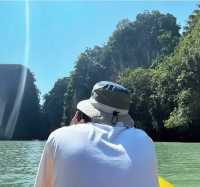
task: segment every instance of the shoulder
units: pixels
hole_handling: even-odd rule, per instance
[[[155,146],[153,141],[149,135],[144,131],[140,129],[134,128],[133,128],[129,130],[129,137],[128,142],[130,142],[129,146],[130,145],[133,148],[135,152],[133,153],[142,154],[144,158],[151,158],[152,160],[155,156]],[[145,154],[145,157],[144,156]]]
[[[65,127],[60,128],[54,131],[50,134],[48,139],[47,141],[57,145],[66,144],[72,144],[83,141],[84,142],[85,142],[87,138],[89,133],[91,132],[92,128],[92,126],[88,124],[79,124],[77,125],[73,125]]]
[[[154,145],[152,144],[154,144],[153,141],[149,135],[144,131],[140,129],[136,128],[130,128],[128,131],[128,133],[129,137],[135,141],[137,141],[141,143],[150,144]]]
[[[90,127],[88,124],[79,124],[75,125],[67,126],[59,128],[54,131],[49,135],[49,139],[53,139],[63,136],[70,135],[74,135],[74,133],[82,133],[87,132]]]
[[[135,134],[136,135],[140,138],[148,139],[152,141],[152,139],[150,137],[144,130],[136,128],[133,128],[133,130]]]
[[[89,140],[88,139],[90,132],[91,134],[91,129],[90,125],[84,124],[76,125],[74,125],[66,127],[63,127],[56,130],[51,133],[47,141],[47,146],[48,144],[51,150],[52,154],[52,155],[59,154],[63,154],[68,155],[80,153],[84,148],[84,147],[88,145]]]

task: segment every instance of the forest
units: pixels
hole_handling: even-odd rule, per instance
[[[39,103],[39,91],[35,84],[35,79],[33,75],[28,68],[21,65],[11,64],[0,64],[0,139],[18,139],[22,140],[27,139],[35,139],[39,138],[43,136],[42,132],[41,115],[41,111]]]
[[[181,31],[181,26],[177,24],[176,17],[168,13],[165,14],[158,11],[146,11],[141,13],[136,16],[135,20],[124,19],[119,22],[112,34],[103,46],[96,46],[93,48],[88,48],[80,54],[70,75],[56,81],[53,87],[48,93],[44,95],[44,101],[43,105],[39,105],[39,92],[35,83],[34,75],[29,70],[29,77],[26,81],[25,92],[19,118],[12,139],[45,139],[54,130],[60,127],[69,125],[72,116],[76,109],[76,105],[79,101],[90,97],[90,93],[93,86],[97,81],[108,80],[120,83],[129,89],[131,96],[130,114],[135,121],[136,127],[141,128],[147,132],[154,140],[161,141],[200,141],[200,54],[200,5],[189,17],[186,25]]]

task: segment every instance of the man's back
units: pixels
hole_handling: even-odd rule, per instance
[[[42,159],[39,173],[36,182],[36,186],[39,187],[47,186],[62,187],[157,187],[156,169],[154,147],[151,140],[143,131],[133,128],[127,128],[123,126],[123,124],[118,123],[115,127],[94,123],[89,123],[85,124],[73,125],[69,127],[64,127],[53,132],[50,136],[46,144]]]

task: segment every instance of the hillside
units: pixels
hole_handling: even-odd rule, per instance
[[[40,111],[38,91],[34,83],[35,81],[32,73],[28,69],[21,65],[11,64],[0,64],[0,139],[32,139],[37,138],[41,136]]]
[[[131,109],[133,117],[136,119],[137,125],[152,133],[156,137],[160,139],[192,141],[199,141],[200,139],[200,72],[200,9],[194,11],[193,15],[190,18],[187,29],[181,39],[178,45],[173,53],[158,60],[153,68],[132,70],[127,71],[121,78],[121,82],[127,86],[132,90],[132,101],[133,101]]]
[[[119,22],[116,28],[104,46],[96,46],[92,49],[88,49],[82,53],[81,53],[71,74],[67,82],[62,81],[66,88],[64,95],[64,99],[63,104],[59,103],[53,108],[48,106],[47,102],[52,101],[52,103],[56,103],[57,99],[57,95],[61,94],[59,90],[56,92],[55,88],[59,86],[57,83],[48,95],[48,100],[44,102],[45,110],[51,113],[56,110],[57,112],[61,107],[65,110],[64,121],[57,119],[58,115],[53,119],[52,117],[50,122],[52,130],[53,121],[60,121],[60,123],[68,125],[75,110],[77,102],[90,96],[91,89],[96,82],[104,80],[119,81],[119,76],[128,69],[134,69],[138,67],[149,68],[156,59],[169,54],[173,51],[179,40],[180,36],[179,29],[181,28],[177,25],[175,16],[168,14],[163,14],[158,11],[147,12],[141,13],[137,15],[136,20],[132,21],[126,19]],[[64,85],[60,83],[60,91]],[[54,128],[58,128],[58,124],[54,124]],[[138,117],[133,116],[134,119]]]

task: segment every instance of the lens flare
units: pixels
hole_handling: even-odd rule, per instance
[[[5,138],[7,139],[11,139],[13,136],[16,125],[20,110],[24,93],[25,86],[27,74],[27,69],[29,60],[30,46],[30,5],[28,0],[25,0],[24,4],[25,6],[25,36],[24,55],[24,66],[21,73],[19,84],[17,91],[16,99],[11,113],[6,126],[5,133]]]

